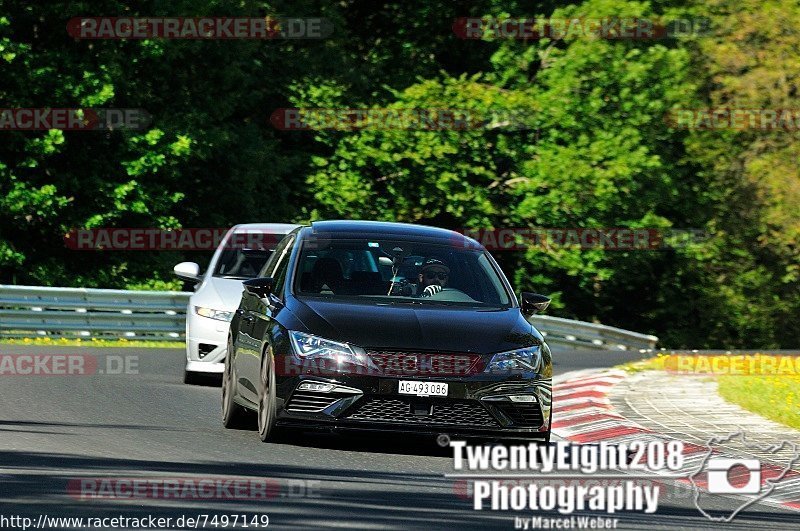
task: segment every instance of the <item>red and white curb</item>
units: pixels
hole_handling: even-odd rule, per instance
[[[646,428],[627,418],[614,408],[609,398],[612,388],[628,376],[626,372],[618,369],[591,369],[566,373],[553,377],[553,412],[552,431],[555,436],[566,441],[582,444],[598,443],[602,441],[620,444],[635,441],[661,441],[665,443],[676,439]],[[684,441],[684,468],[687,478],[661,478],[660,481],[692,488],[690,477],[694,476],[695,481],[701,492],[708,492],[707,472],[694,475],[708,454],[708,447]],[[800,511],[800,473],[790,470],[780,482],[780,491],[758,501],[773,506]],[[768,487],[767,480],[777,478],[784,469],[768,463],[761,463],[761,488]],[[651,471],[655,480],[662,475],[673,475],[674,471]],[[713,450],[712,453],[721,457],[735,457]],[[735,496],[741,499],[748,499],[751,497]]]

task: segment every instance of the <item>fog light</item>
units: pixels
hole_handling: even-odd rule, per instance
[[[537,402],[537,398],[533,395],[510,395],[509,397],[512,402],[534,403]]]
[[[198,343],[198,357],[201,359],[205,358],[209,354],[215,349],[217,345],[202,343]]]
[[[330,392],[334,388],[333,384],[322,383],[312,382],[302,382],[297,388],[297,390],[304,391],[326,392]]]

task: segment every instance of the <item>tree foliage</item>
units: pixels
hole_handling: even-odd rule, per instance
[[[419,0],[377,4],[368,0],[223,3],[211,0],[125,3],[109,0],[44,4],[0,0],[0,98],[3,107],[109,107],[146,109],[154,118],[147,131],[0,131],[0,282],[28,284],[145,288],[171,286],[170,266],[183,258],[204,259],[179,253],[71,251],[62,238],[73,227],[221,227],[251,221],[304,221],[332,217],[406,221],[453,228],[550,227],[703,228],[712,237],[670,250],[626,251],[541,248],[496,254],[517,288],[552,294],[554,313],[657,334],[670,347],[796,347],[800,342],[800,250],[800,188],[798,132],[785,131],[672,129],[664,118],[671,109],[717,107],[797,109],[800,6],[792,0],[631,1],[587,0],[570,4],[547,2]],[[73,16],[202,16],[222,13],[229,16],[323,16],[334,22],[335,34],[328,40],[223,41],[78,41],[66,35],[65,24]],[[559,40],[458,39],[451,28],[457,16],[582,18],[708,18],[710,33],[663,39],[607,39],[575,34]],[[377,128],[352,131],[278,131],[268,123],[271,112],[284,107],[424,109],[456,109],[492,118],[488,126],[463,130],[412,130]]]

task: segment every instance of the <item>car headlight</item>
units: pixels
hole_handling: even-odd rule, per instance
[[[233,316],[233,312],[197,306],[195,306],[195,311],[198,315],[209,318],[217,320],[230,322]]]
[[[373,364],[363,349],[343,343],[296,331],[290,331],[289,336],[295,354],[302,359],[322,359],[333,362],[335,366],[342,367],[349,365],[353,365],[370,368]]]
[[[542,357],[541,347],[537,345],[520,349],[494,354],[484,372],[537,372],[541,369]]]

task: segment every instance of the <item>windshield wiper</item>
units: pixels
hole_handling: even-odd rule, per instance
[[[423,303],[422,302],[411,299],[391,299],[389,300],[381,301],[376,304],[398,304],[419,305]]]

